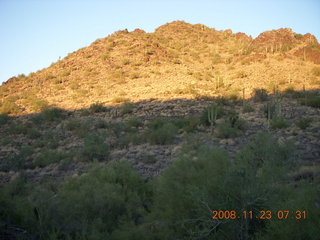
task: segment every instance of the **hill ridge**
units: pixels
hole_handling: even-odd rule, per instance
[[[108,105],[126,101],[138,101],[155,97],[160,99],[193,98],[202,95],[214,96],[223,95],[241,95],[244,88],[249,98],[253,88],[265,88],[271,91],[276,87],[282,90],[288,87],[294,87],[298,90],[303,89],[314,89],[319,87],[319,79],[312,74],[312,69],[320,63],[320,46],[315,37],[309,33],[303,35],[295,33],[289,28],[282,28],[263,32],[254,39],[244,33],[232,33],[232,29],[219,31],[201,24],[192,24],[181,21],[174,21],[158,27],[152,34],[138,28],[133,31],[123,30],[118,31],[106,37],[98,39],[91,44],[69,54],[63,59],[54,63],[47,68],[38,71],[27,76],[21,75],[11,78],[0,86],[0,111],[12,114],[23,114],[41,110],[42,105],[53,105],[68,109],[78,109],[96,102],[101,102]]]

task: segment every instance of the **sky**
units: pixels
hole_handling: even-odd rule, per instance
[[[232,29],[233,32],[243,32],[256,38],[263,31],[287,27],[300,34],[310,33],[316,36],[320,41],[320,0],[177,0],[49,0],[0,0],[0,83],[19,74],[27,75],[47,67],[72,52],[89,45],[97,39],[105,37],[118,30],[127,29],[131,31],[136,28],[140,28],[148,32],[152,32],[158,27],[166,23],[176,20],[182,20],[193,24],[200,23],[218,30]]]

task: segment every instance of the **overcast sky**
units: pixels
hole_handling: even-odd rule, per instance
[[[210,0],[123,0],[18,0],[0,0],[0,83],[11,77],[22,73],[27,75],[48,66],[53,62],[80,48],[87,46],[98,38],[106,37],[115,31],[126,28],[130,31],[136,28],[141,28],[148,32],[152,32],[161,25],[176,20],[183,20],[192,24],[201,23],[218,30],[231,29],[235,32],[244,32],[255,37],[263,31],[287,27],[298,33],[304,34],[310,32],[320,39],[320,0]]]

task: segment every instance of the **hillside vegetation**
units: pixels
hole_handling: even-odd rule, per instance
[[[47,68],[27,76],[21,75],[11,78],[0,86],[0,239],[79,240],[165,239],[169,240],[186,239],[202,240],[217,239],[318,239],[320,219],[320,46],[313,34],[296,34],[290,29],[273,30],[262,33],[255,39],[243,33],[234,33],[230,30],[218,31],[200,24],[192,25],[179,20],[161,26],[152,33],[147,33],[140,29],[119,31],[71,54]]]

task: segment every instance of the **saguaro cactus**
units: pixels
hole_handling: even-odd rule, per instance
[[[213,105],[209,107],[208,110],[208,122],[210,123],[211,129],[211,134],[213,134],[213,126],[214,126],[217,119],[218,111],[218,107],[214,105]]]

